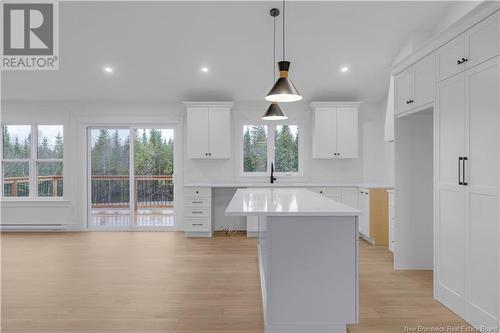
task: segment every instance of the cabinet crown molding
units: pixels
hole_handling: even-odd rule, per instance
[[[192,102],[188,101],[186,101],[182,103],[188,108],[194,108],[199,107],[197,108],[208,107],[224,107],[229,108],[233,107],[234,103],[234,102],[231,101],[227,102],[205,101],[196,101]]]
[[[312,109],[321,108],[330,108],[349,107],[358,107],[363,103],[361,102],[311,102],[310,105]]]

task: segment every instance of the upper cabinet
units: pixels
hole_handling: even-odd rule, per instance
[[[500,14],[497,12],[475,25],[464,33],[450,41],[437,50],[436,55],[436,60],[437,64],[436,69],[438,82],[474,66],[500,54]]]
[[[313,158],[358,158],[358,110],[361,103],[357,102],[314,102],[311,104],[313,111]]]
[[[234,103],[226,102],[209,103],[197,102],[186,102],[187,112],[187,154],[189,158],[196,159],[229,159],[231,155],[231,108]]]
[[[432,54],[425,57],[412,66],[402,72],[395,77],[395,113],[398,114],[412,110],[420,109],[431,105],[434,99],[434,72],[435,64],[433,55]]]

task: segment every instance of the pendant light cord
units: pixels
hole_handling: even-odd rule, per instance
[[[273,75],[272,79],[272,83],[273,85],[275,80],[276,74],[276,64],[275,66],[276,60],[276,18],[274,15],[273,20],[274,18],[273,25],[273,66],[273,70],[272,75]]]
[[[281,60],[285,61],[285,0],[283,0],[282,11],[283,9],[283,22],[282,20],[283,26],[283,37],[282,46],[283,48],[282,53],[283,59]]]

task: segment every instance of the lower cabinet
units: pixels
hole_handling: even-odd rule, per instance
[[[213,233],[212,198],[212,192],[211,188],[195,188],[190,187],[185,188],[184,209],[184,229],[186,237],[211,237]]]
[[[359,188],[359,208],[363,214],[359,218],[359,235],[374,245],[387,246],[389,237],[388,212],[389,207],[388,198],[388,194],[386,189],[374,188],[369,189],[365,188]]]
[[[318,187],[316,188],[309,188],[309,190],[345,204],[358,209],[358,189],[355,187]]]

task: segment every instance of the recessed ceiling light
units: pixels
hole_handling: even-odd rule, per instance
[[[344,66],[340,68],[340,71],[344,73],[349,71],[349,67],[345,66]]]
[[[209,68],[205,66],[204,65],[201,69],[202,72],[207,73],[209,70]]]
[[[103,68],[104,72],[108,73],[112,73],[113,72],[113,68],[110,66],[104,66]]]

